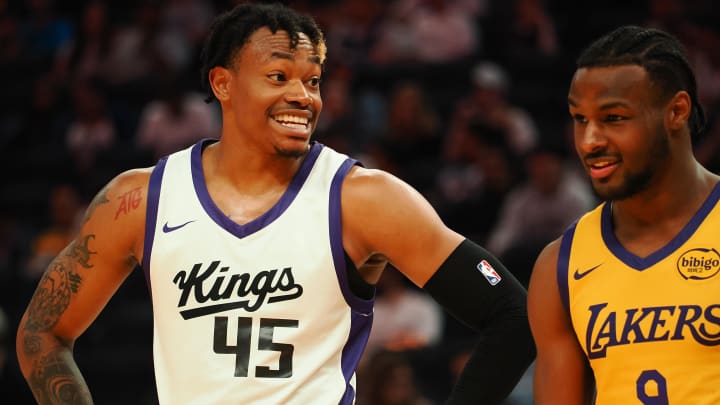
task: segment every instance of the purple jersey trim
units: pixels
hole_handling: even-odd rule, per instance
[[[342,238],[341,203],[341,188],[346,175],[353,166],[361,164],[353,159],[347,159],[341,164],[332,181],[330,191],[329,208],[330,242],[334,265],[341,290],[346,301],[351,308],[351,325],[348,338],[342,352],[341,366],[346,382],[346,390],[339,404],[344,405],[354,403],[355,391],[350,384],[350,380],[354,374],[366,346],[372,324],[374,299],[366,300],[359,297],[352,293],[349,285]]]
[[[152,294],[150,275],[150,263],[157,221],[160,194],[163,176],[167,160],[167,156],[158,161],[150,176],[147,195],[146,217],[142,266],[149,292]]]
[[[337,275],[341,289],[346,301],[353,310],[366,314],[372,314],[374,299],[367,300],[356,296],[350,289],[344,253],[344,248],[342,239],[341,202],[341,189],[343,181],[351,168],[360,163],[352,159],[346,159],[338,169],[332,181],[330,190],[329,211],[329,226],[331,249]]]
[[[639,271],[647,269],[665,258],[677,249],[691,237],[709,214],[720,198],[720,183],[717,183],[700,208],[685,226],[669,243],[646,257],[642,258],[626,250],[617,239],[613,231],[611,203],[606,203],[602,210],[601,227],[603,240],[609,250],[620,260],[629,267]]]
[[[351,326],[346,345],[344,347],[342,353],[341,365],[346,384],[346,389],[344,394],[339,403],[340,405],[353,404],[355,396],[355,392],[353,388],[350,384],[350,380],[357,368],[367,343],[372,325],[373,317],[372,313],[368,314],[352,311],[351,316]]]
[[[570,255],[572,243],[577,224],[577,222],[575,222],[565,231],[562,237],[558,254],[557,267],[557,279],[558,291],[564,308],[570,317],[569,302],[569,289],[568,274]]]
[[[312,141],[308,152],[285,192],[276,204],[266,212],[257,218],[243,225],[234,222],[221,211],[210,197],[204,177],[201,158],[203,149],[211,143],[217,141],[213,139],[204,139],[193,146],[191,157],[191,169],[193,182],[196,194],[203,208],[212,220],[238,238],[242,238],[252,234],[266,227],[279,217],[289,206],[297,195],[308,176],[324,145]]]

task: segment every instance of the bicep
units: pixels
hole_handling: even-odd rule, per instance
[[[349,178],[343,186],[343,237],[346,248],[351,256],[363,258],[375,253],[384,255],[400,271],[418,286],[423,286],[449,255],[464,238],[447,227],[427,200],[418,192],[402,181],[384,172],[361,169],[362,174]]]
[[[556,278],[556,269],[559,241],[555,241],[545,248],[536,261],[528,291],[528,315],[537,350],[537,355],[534,379],[534,397],[537,404],[585,404],[589,393],[588,387],[591,376],[585,355],[577,340],[568,315],[561,301]]]
[[[137,263],[138,238],[144,226],[145,198],[146,187],[142,184],[142,178],[122,175],[100,191],[88,208],[79,231],[72,242],[51,262],[40,281],[28,307],[23,327],[29,332],[40,333],[50,332],[63,339],[74,340],[90,325]]]

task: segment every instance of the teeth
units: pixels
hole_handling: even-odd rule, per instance
[[[274,119],[284,126],[291,128],[298,129],[302,129],[306,128],[309,120],[306,117],[296,116],[288,114],[281,114],[274,116]]]
[[[602,162],[600,162],[592,164],[591,166],[595,168],[603,168],[611,165],[615,163],[614,162],[606,161]]]
[[[280,122],[280,124],[286,127],[292,128],[295,129],[305,129],[306,127],[306,125],[290,123],[286,123]]]

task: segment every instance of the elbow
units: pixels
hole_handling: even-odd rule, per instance
[[[23,375],[28,378],[32,370],[33,364],[37,363],[38,359],[50,352],[58,350],[71,350],[73,345],[73,340],[62,339],[50,331],[43,328],[36,328],[29,324],[26,313],[20,322],[16,333],[15,350],[19,366]]]
[[[23,375],[27,378],[29,374],[31,361],[34,353],[40,352],[40,347],[39,343],[33,344],[39,340],[34,338],[32,333],[26,329],[26,314],[21,321],[16,332],[15,348],[19,366]]]

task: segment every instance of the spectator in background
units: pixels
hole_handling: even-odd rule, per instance
[[[480,124],[501,132],[512,152],[519,156],[523,155],[536,144],[538,137],[538,131],[534,120],[527,111],[513,104],[508,98],[508,94],[510,87],[510,79],[502,67],[492,61],[484,61],[477,64],[471,71],[471,78],[473,86],[471,92],[457,102],[452,115],[446,140],[446,159],[455,160],[462,154],[462,138],[469,136],[472,125]]]
[[[167,0],[160,10],[161,14],[162,24],[172,31],[180,34],[185,42],[193,49],[199,49],[207,31],[216,13],[215,9],[212,3],[204,0]]]
[[[443,314],[441,309],[431,297],[411,286],[403,275],[390,265],[382,275],[377,287],[377,297],[375,303],[373,326],[370,333],[365,354],[366,358],[372,357],[379,350],[389,350],[396,351],[415,350],[431,346],[439,342],[442,336],[443,328]]]
[[[651,0],[648,4],[648,11],[647,26],[664,30],[677,36],[684,44],[688,58],[696,74],[698,83],[703,83],[698,89],[699,101],[710,110],[720,102],[720,57],[717,50],[720,45],[720,32],[717,28],[716,20],[712,19],[710,25],[697,22],[701,16],[693,15],[693,3],[680,0]]]
[[[320,14],[320,23],[326,27],[325,31],[327,40],[328,54],[336,55],[328,62],[330,68],[338,64],[352,69],[368,65],[368,51],[374,39],[374,32],[385,7],[382,1],[376,0],[345,0],[340,2],[335,2],[330,7],[331,11]]]
[[[320,142],[344,153],[353,154],[365,141],[363,136],[357,132],[358,118],[358,113],[353,96],[351,95],[350,88],[352,80],[352,72],[344,66],[323,77],[323,97],[324,101],[323,112],[319,119],[315,137]]]
[[[502,257],[513,260],[516,265],[512,268],[517,278],[526,285],[531,271],[532,263],[543,246],[560,234],[586,211],[593,208],[596,203],[595,197],[587,182],[575,175],[574,171],[566,170],[565,165],[566,154],[564,148],[545,143],[540,144],[527,154],[524,160],[527,179],[510,191],[501,208],[499,218],[486,244]]]
[[[220,125],[220,115],[214,105],[205,103],[201,94],[186,89],[184,83],[177,77],[170,76],[163,79],[161,84],[158,98],[146,105],[141,114],[135,143],[139,149],[148,150],[156,159],[184,148],[203,138],[218,136]]]
[[[415,48],[416,46],[408,13],[404,10],[400,9],[397,5],[391,5],[386,10],[379,22],[375,38],[369,49],[369,58],[373,65],[380,66],[411,63],[415,57]]]
[[[411,364],[407,358],[401,353],[383,350],[375,353],[371,358],[361,377],[361,383],[366,388],[358,395],[358,405],[432,405],[431,401],[425,397],[419,388],[418,383]]]
[[[546,2],[542,0],[513,0],[508,2],[496,2],[494,12],[495,18],[487,22],[492,24],[492,38],[494,47],[489,51],[505,62],[518,61],[537,61],[557,55],[560,49],[556,24],[552,14],[548,11]]]
[[[113,24],[109,17],[108,4],[103,0],[91,0],[84,5],[80,18],[80,25],[69,46],[65,48],[59,54],[54,68],[56,79],[60,81],[71,81],[77,78],[104,77],[106,73],[106,62],[111,43]]]
[[[399,0],[405,2],[406,7],[411,5],[412,9],[408,8],[410,24],[416,47],[416,60],[421,63],[438,64],[457,62],[474,56],[481,47],[481,33],[476,27],[474,17],[466,12],[461,8],[456,7],[454,3],[443,0],[431,0],[409,1]]]
[[[13,115],[18,124],[12,130],[7,129],[1,137],[8,137],[2,140],[7,143],[10,148],[36,148],[49,145],[62,147],[64,142],[61,125],[62,101],[62,95],[61,88],[51,74],[47,73],[35,77],[31,84],[29,104]]]
[[[708,123],[706,132],[693,135],[693,142],[697,160],[710,170],[716,173],[720,173],[720,57],[717,51],[720,46],[720,33],[715,26],[697,23],[697,10],[693,10],[693,4],[677,0],[651,0],[648,4],[648,11],[647,26],[664,30],[675,35],[682,41],[687,53],[687,57],[695,73],[697,83],[703,84],[698,87],[698,100],[705,108],[707,112]],[[716,19],[709,18],[710,23],[715,23]]]
[[[442,146],[440,117],[438,112],[420,83],[416,81],[401,81],[391,91],[388,98],[386,126],[380,141],[382,149],[387,152],[395,167],[395,173],[424,194],[434,185],[434,179],[439,165],[438,152]]]
[[[476,55],[482,47],[481,32],[476,26],[475,16],[467,12],[468,8],[464,4],[442,0],[395,0],[389,7],[379,26],[378,39],[371,48],[370,55],[373,62],[385,65],[412,62],[424,64],[442,64],[462,61]]]
[[[95,164],[96,158],[99,153],[110,148],[116,141],[118,137],[118,128],[112,113],[109,108],[105,86],[103,82],[96,78],[81,79],[75,81],[70,90],[72,103],[71,120],[64,134],[67,149],[71,154],[79,174],[87,174]]]
[[[51,190],[48,200],[48,207],[49,221],[46,227],[37,234],[32,242],[32,249],[26,262],[24,276],[28,282],[34,286],[52,259],[60,253],[68,244],[77,230],[84,207],[79,194],[75,187],[68,183],[55,185]]]
[[[70,46],[74,33],[74,27],[69,20],[56,14],[55,4],[54,0],[29,0],[24,3],[27,7],[28,17],[21,22],[20,29],[20,35],[24,57],[33,64],[51,66],[61,51]]]
[[[511,27],[510,34],[515,37],[515,42],[512,47],[518,52],[532,52],[536,54],[551,56],[555,54],[558,50],[558,42],[555,24],[552,17],[546,8],[544,0],[515,0],[514,5],[515,17]]]
[[[471,123],[468,135],[458,139],[462,143],[456,147],[462,153],[456,161],[446,162],[437,175],[435,190],[433,194],[433,202],[438,209],[444,221],[450,226],[472,236],[475,240],[486,241],[490,232],[494,226],[505,197],[518,180],[519,174],[514,168],[517,164],[517,159],[508,146],[504,133],[481,122]]]
[[[152,94],[148,92],[160,74],[170,71],[177,72],[182,71],[189,66],[193,53],[190,45],[180,33],[167,27],[163,22],[161,4],[149,1],[139,3],[134,13],[134,19],[128,24],[118,28],[113,40],[107,62],[108,64],[107,76],[109,83],[116,92],[124,98],[142,104],[148,101]]]

